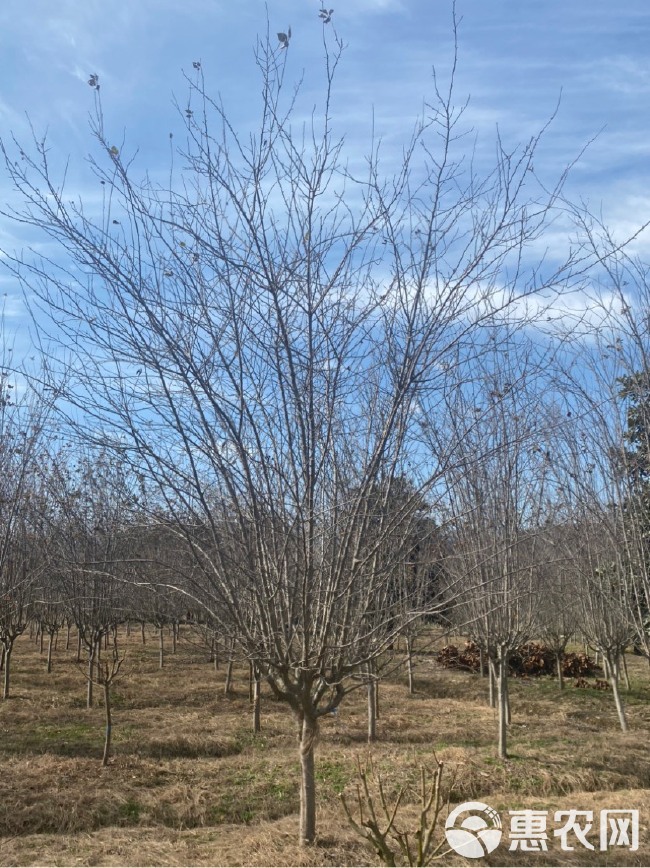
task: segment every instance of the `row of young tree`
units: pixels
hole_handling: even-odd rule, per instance
[[[259,125],[250,135],[238,135],[221,103],[207,94],[200,62],[189,85],[182,170],[172,170],[168,185],[135,180],[132,160],[105,128],[96,75],[91,78],[98,157],[90,163],[102,207],[71,201],[53,168],[47,142],[1,143],[7,172],[21,199],[9,216],[46,235],[53,246],[26,255],[5,251],[3,261],[23,285],[44,356],[39,374],[15,381],[8,363],[2,380],[1,625],[7,690],[12,646],[33,610],[50,630],[64,617],[74,620],[93,666],[94,648],[115,622],[131,617],[162,624],[174,606],[193,611],[238,650],[296,715],[301,771],[300,841],[313,842],[316,828],[314,756],[319,720],[375,670],[398,635],[411,640],[419,622],[442,616],[481,642],[498,675],[505,745],[507,657],[523,638],[543,630],[563,642],[578,631],[604,654],[614,686],[620,653],[631,640],[649,655],[647,551],[647,303],[645,271],[562,197],[563,175],[554,187],[537,177],[533,161],[543,134],[514,149],[497,139],[494,164],[481,175],[466,163],[461,132],[463,110],[438,83],[397,167],[383,169],[375,142],[362,172],[354,175],[333,121],[334,75],[343,46],[324,22],[325,82],[323,102],[301,135],[292,123],[296,93],[284,94],[288,52],[265,41],[257,49],[263,89]],[[600,326],[563,335],[562,294],[591,282],[598,268],[621,309],[605,311]],[[571,212],[581,234],[564,256],[537,254],[546,227]]]

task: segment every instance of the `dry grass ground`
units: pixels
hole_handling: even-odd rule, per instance
[[[175,655],[167,654],[165,669],[159,670],[155,637],[142,646],[138,632],[130,636],[124,674],[114,689],[114,760],[102,769],[103,708],[85,709],[85,677],[74,661],[74,652],[56,651],[53,672],[48,675],[35,643],[22,636],[13,655],[13,696],[0,705],[0,836],[0,865],[373,865],[377,859],[348,827],[337,794],[355,781],[356,756],[365,757],[365,697],[361,691],[347,697],[338,715],[324,720],[317,755],[320,838],[308,853],[297,849],[298,763],[293,721],[285,708],[263,693],[263,734],[253,738],[246,673],[238,669],[232,697],[223,696],[223,669],[216,673],[205,649],[191,640],[186,626]],[[478,676],[439,669],[431,653],[417,658],[417,693],[409,697],[401,674],[381,686],[379,737],[371,752],[389,790],[415,782],[420,765],[431,765],[434,753],[445,762],[452,802],[483,799],[503,814],[519,808],[566,809],[637,808],[641,813],[641,844],[638,851],[563,853],[553,841],[547,855],[510,853],[504,844],[480,865],[650,865],[650,679],[646,662],[630,658],[631,690],[627,697],[630,733],[620,733],[609,692],[568,688],[561,694],[551,680],[512,681],[512,718],[509,761],[495,759],[496,719],[485,700],[486,684]],[[471,864],[459,857],[447,857],[441,864]]]

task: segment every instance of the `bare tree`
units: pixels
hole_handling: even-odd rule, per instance
[[[10,351],[4,342],[4,333],[2,333],[2,363],[0,367],[0,641],[2,645],[2,664],[4,671],[3,699],[7,699],[10,693],[11,659],[15,641],[25,629],[31,616],[34,588],[44,565],[43,542],[39,518],[35,507],[38,497],[37,466],[40,459],[45,425],[49,410],[48,403],[36,394],[21,388],[20,396],[16,396],[17,379],[10,367]]]
[[[96,682],[95,668],[101,672],[98,659],[102,640],[123,617],[126,609],[121,566],[131,555],[129,525],[133,495],[121,471],[108,458],[106,452],[94,452],[81,449],[73,451],[62,450],[41,467],[41,476],[48,491],[48,512],[46,517],[49,553],[50,604],[56,598],[64,613],[76,625],[80,643],[87,651],[87,707],[93,706],[93,686]]]
[[[291,123],[298,95],[285,93],[289,51],[261,42],[256,53],[262,81],[262,110],[256,130],[239,136],[222,104],[207,95],[199,62],[189,86],[182,171],[173,170],[167,187],[134,180],[126,145],[118,146],[104,125],[96,79],[94,131],[100,151],[93,168],[104,203],[101,213],[71,202],[50,168],[47,143],[36,140],[17,162],[5,142],[6,169],[25,202],[12,216],[49,234],[63,254],[54,260],[6,256],[38,302],[40,327],[49,318],[49,342],[66,346],[68,355],[51,354],[53,382],[62,366],[68,375],[61,404],[79,431],[156,485],[161,506],[151,517],[175,536],[188,568],[172,585],[207,612],[222,636],[232,636],[244,658],[253,661],[277,697],[288,703],[296,717],[301,768],[300,841],[313,842],[316,829],[314,753],[320,717],[335,709],[360,672],[422,611],[420,596],[394,609],[394,575],[405,567],[405,546],[386,545],[386,540],[409,539],[422,494],[441,477],[440,460],[428,460],[419,467],[412,497],[395,513],[385,509],[417,446],[418,401],[442,393],[468,335],[523,297],[569,278],[573,263],[521,272],[528,244],[538,239],[553,212],[560,187],[545,191],[532,170],[539,135],[514,151],[498,141],[496,165],[481,178],[465,166],[461,137],[462,108],[455,107],[452,87],[435,91],[395,173],[383,173],[375,143],[362,173],[353,177],[333,124],[332,90],[342,45],[324,20],[325,97],[302,135]]]
[[[544,439],[546,420],[541,411],[539,376],[541,367],[536,367],[531,344],[521,336],[513,337],[504,331],[495,336],[495,348],[475,370],[475,384],[460,384],[450,403],[447,435],[455,438],[453,466],[449,468],[447,511],[450,552],[444,564],[451,580],[452,620],[480,644],[496,679],[499,721],[498,756],[507,757],[507,728],[510,718],[508,691],[508,662],[510,654],[533,633],[538,595],[537,561],[539,556],[540,528],[546,519],[545,505],[551,456]]]
[[[556,662],[556,669],[559,689],[564,689],[564,660],[568,643],[579,633],[580,617],[580,608],[579,597],[583,589],[576,573],[575,567],[566,556],[567,530],[564,526],[552,526],[545,528],[538,554],[537,577],[539,583],[535,624],[535,633],[553,652]]]

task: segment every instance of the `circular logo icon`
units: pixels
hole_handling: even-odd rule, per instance
[[[445,832],[448,843],[455,852],[467,858],[481,858],[494,851],[499,844],[502,836],[502,826],[499,814],[494,809],[482,802],[467,802],[456,807],[449,815],[445,824]]]

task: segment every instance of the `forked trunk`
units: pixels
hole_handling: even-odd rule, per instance
[[[307,846],[314,843],[316,831],[316,801],[314,755],[314,748],[318,730],[318,719],[304,715],[301,722],[300,753],[301,775],[300,808],[299,841],[301,846]]]

